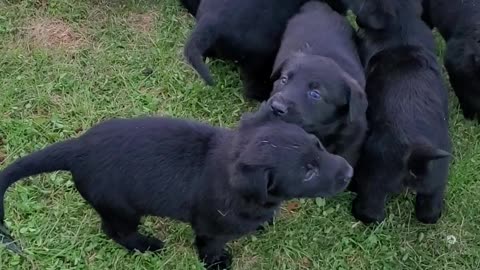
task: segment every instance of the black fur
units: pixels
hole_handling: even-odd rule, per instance
[[[424,0],[424,18],[431,26],[435,26],[446,40],[446,44],[445,65],[449,75],[452,86],[459,100],[465,118],[480,120],[480,2],[476,0]]]
[[[365,0],[365,5],[357,16],[357,20],[364,21],[373,20],[379,22],[378,24],[372,23],[365,23],[359,31],[360,40],[359,45],[360,54],[364,67],[373,55],[387,48],[391,48],[403,45],[423,47],[432,52],[436,51],[436,45],[429,28],[424,25],[419,19],[422,13],[421,0]],[[376,19],[368,19],[371,17]]]
[[[328,150],[347,159],[352,166],[356,163],[367,129],[366,115],[367,101],[364,91],[365,83],[364,71],[356,48],[353,29],[345,18],[330,8],[327,4],[319,2],[310,2],[303,5],[300,12],[290,20],[286,29],[281,46],[275,61],[272,77],[275,81],[272,95],[268,101],[272,109],[272,113],[288,122],[300,125],[308,132],[315,134],[325,145]]]
[[[82,196],[98,213],[102,220],[102,227],[106,235],[129,250],[152,251],[162,249],[163,241],[140,234],[137,229],[142,216],[150,215],[171,218],[191,224],[196,236],[195,244],[200,257],[210,269],[226,269],[230,263],[230,256],[225,249],[226,243],[254,230],[265,221],[270,220],[282,201],[297,197],[330,196],[342,191],[347,185],[354,171],[343,158],[328,153],[315,136],[308,134],[299,127],[271,118],[268,107],[263,106],[258,113],[244,117],[237,129],[232,131],[213,127],[198,123],[166,118],[120,119],[107,121],[94,127],[80,137],[55,144],[18,160],[0,172],[0,220],[3,225],[4,217],[3,199],[6,189],[16,181],[32,175],[60,170],[71,171],[75,185]]]
[[[202,0],[181,0],[182,5],[184,6],[191,15],[195,16],[196,14],[201,1]]]
[[[395,12],[394,5],[393,1],[398,1],[396,0],[347,0],[349,6],[356,15],[356,22],[358,26],[364,28],[368,28],[372,30],[379,30],[387,27],[388,23],[392,21],[395,16]]]
[[[388,194],[397,193],[406,187],[411,188],[417,192],[415,206],[416,218],[423,223],[435,223],[441,216],[448,171],[451,146],[448,130],[448,96],[434,51],[434,38],[429,28],[421,21],[415,0],[397,2],[395,18],[387,23],[386,27],[380,30],[366,28],[362,30],[361,46],[366,60],[367,83],[366,88],[369,105],[367,116],[369,123],[369,130],[362,154],[357,164],[354,182],[357,195],[353,203],[353,216],[366,223],[382,221],[385,216],[385,205]]]
[[[208,84],[213,85],[214,81],[204,61],[204,56],[213,56],[237,62],[240,68],[246,96],[259,100],[267,99],[272,88],[272,84],[269,78],[274,60],[287,22],[307,0],[231,0],[227,1],[221,0],[202,0],[196,15],[197,23],[185,47],[185,56],[188,61]]]

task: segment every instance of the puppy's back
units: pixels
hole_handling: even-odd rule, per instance
[[[201,175],[212,146],[221,130],[201,123],[168,118],[144,118],[140,119],[118,119],[105,122],[91,129],[78,139],[78,144],[85,150],[77,156],[74,168],[71,170],[77,187],[82,194],[97,194],[90,189],[94,187],[105,197],[101,200],[108,200],[119,201],[115,198],[124,198],[136,209],[140,209],[150,215],[168,216],[183,220],[188,220],[190,213],[185,209],[189,209],[190,200]],[[91,202],[96,198],[87,198]],[[151,193],[156,190],[156,194]]]
[[[435,57],[429,50],[415,46],[402,46],[396,48],[388,49],[376,54],[370,61],[367,71],[367,85],[366,89],[369,100],[369,108],[366,113],[373,132],[382,137],[387,133],[400,144],[407,144],[421,137],[426,138],[436,145],[449,150],[448,127],[448,94],[442,78],[440,69]]]
[[[474,27],[480,20],[480,2],[477,0],[424,0],[423,2],[424,12],[423,18],[433,27],[437,27],[444,38],[448,40],[456,32],[468,31],[468,29]]]

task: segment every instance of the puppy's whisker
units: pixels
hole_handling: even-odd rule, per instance
[[[279,148],[293,149],[297,149],[301,146],[297,145],[280,146],[276,145],[268,141],[262,141],[259,143],[262,143],[270,145],[272,147],[276,148],[281,147]]]
[[[220,215],[224,217],[227,216],[230,211],[225,212],[225,213],[220,210],[217,209],[217,211]]]
[[[275,148],[279,147],[278,146],[268,141],[262,141],[259,143],[263,143],[268,144],[273,147]]]

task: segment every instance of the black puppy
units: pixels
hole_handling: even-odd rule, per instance
[[[419,19],[422,13],[422,5],[421,0],[407,0],[403,1],[393,0],[350,0],[357,4],[351,4],[359,9],[356,14],[356,21],[360,28],[357,40],[359,49],[359,53],[365,67],[372,56],[386,48],[391,48],[402,45],[411,45],[423,47],[432,52],[436,51],[436,45],[429,29],[425,27],[424,23]]]
[[[272,95],[268,101],[274,114],[286,121],[300,125],[308,132],[316,135],[330,152],[338,154],[347,159],[352,166],[356,163],[361,146],[364,140],[367,129],[366,115],[367,101],[364,91],[365,81],[364,71],[356,48],[353,29],[345,18],[330,8],[327,4],[319,2],[308,2],[302,6],[300,13],[295,16],[290,20],[286,29],[280,49],[274,64],[272,77],[275,81]]]
[[[159,250],[164,246],[161,240],[139,234],[138,225],[142,216],[150,215],[173,218],[191,224],[196,235],[195,243],[200,257],[209,268],[227,268],[231,259],[225,248],[225,243],[257,229],[264,221],[270,220],[282,201],[298,197],[331,196],[345,189],[353,173],[352,167],[341,157],[328,153],[315,136],[309,134],[299,127],[271,118],[268,106],[263,106],[255,115],[244,116],[237,129],[232,131],[213,127],[198,123],[166,118],[120,119],[107,121],[91,129],[81,137],[58,143],[16,161],[0,173],[0,221],[3,226],[4,216],[3,200],[6,189],[16,181],[32,175],[60,170],[70,171],[78,191],[98,213],[102,220],[102,228],[106,235],[129,250]]]
[[[208,84],[213,85],[213,80],[203,58],[213,56],[237,62],[239,66],[247,97],[259,100],[267,99],[272,87],[270,76],[273,63],[285,28],[288,21],[307,0],[228,0],[202,0],[196,14],[197,23],[185,47],[185,55],[188,61]]]
[[[470,119],[476,119],[480,120],[480,2],[476,0],[424,0],[424,18],[432,27],[435,26],[446,40],[447,44],[447,48],[445,58],[445,65],[449,75],[452,86],[459,100],[465,118]]]
[[[434,39],[430,30],[420,18],[418,11],[418,3],[414,0],[407,1],[395,1],[395,14],[391,21],[387,21],[384,29],[373,29],[366,27],[361,30],[361,45],[366,61],[367,84],[366,89],[369,105],[367,116],[369,123],[369,132],[363,148],[362,154],[357,164],[354,182],[356,187],[357,196],[353,202],[353,216],[366,223],[383,221],[385,214],[385,204],[389,193],[398,193],[407,186],[417,192],[415,207],[417,220],[426,223],[435,223],[441,215],[447,178],[451,145],[448,130],[448,96],[434,52]]]

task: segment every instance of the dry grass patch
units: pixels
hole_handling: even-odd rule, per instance
[[[132,28],[134,30],[141,33],[148,33],[152,31],[154,29],[157,16],[157,14],[153,12],[148,12],[150,13],[132,13],[128,16],[127,21],[128,26]]]
[[[36,47],[54,49],[59,49],[74,50],[82,46],[86,41],[84,36],[79,32],[74,31],[70,25],[63,21],[56,19],[40,18],[31,22],[28,26],[24,27],[24,36],[30,44]]]

